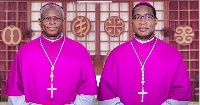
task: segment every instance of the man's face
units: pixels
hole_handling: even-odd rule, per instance
[[[158,19],[157,21],[157,18],[154,18],[153,12],[151,8],[147,6],[143,5],[139,6],[135,8],[133,16],[134,16],[132,21],[133,31],[135,34],[137,36],[141,38],[146,38],[144,39],[151,37],[152,37],[152,36],[154,33],[155,27],[157,23]]]
[[[64,20],[62,16],[61,11],[56,7],[46,7],[45,9],[44,7],[43,15],[42,13],[41,20],[39,18],[39,23],[44,34],[48,37],[56,37],[60,35],[60,32],[62,32],[63,24],[64,24]]]

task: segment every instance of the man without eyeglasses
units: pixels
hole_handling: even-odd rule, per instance
[[[147,2],[143,1],[137,4],[133,9],[132,14],[132,24],[134,35],[133,39],[117,47],[112,51],[107,60],[103,70],[100,82],[97,99],[99,100],[99,105],[188,105],[188,101],[192,99],[192,95],[190,82],[186,67],[179,51],[170,45],[157,38],[154,33],[156,25],[158,21],[156,14],[155,8]]]
[[[10,70],[10,71],[5,92],[9,97],[9,105],[37,105],[35,104],[44,105],[93,105],[94,100],[94,96],[97,92],[97,87],[94,70],[90,56],[87,50],[80,44],[68,38],[62,33],[63,25],[65,21],[63,9],[58,5],[54,3],[48,3],[42,7],[40,11],[40,16],[39,23],[42,30],[41,37],[38,38],[28,43],[21,47],[17,54]]]

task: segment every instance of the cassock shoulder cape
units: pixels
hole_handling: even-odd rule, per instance
[[[192,99],[192,95],[190,82],[187,70],[183,60],[179,51],[170,45],[158,39],[154,49],[147,61],[144,67],[144,75],[145,79],[144,92],[148,92],[148,94],[144,94],[144,102],[141,102],[142,95],[137,93],[142,91],[142,86],[141,82],[142,78],[141,70],[141,66],[137,57],[131,45],[131,42],[129,41],[119,46],[112,51],[107,60],[101,77],[97,98],[100,101],[111,99],[117,97],[119,97],[121,101],[124,105],[161,105],[165,100],[170,99],[178,100],[183,101],[187,101]],[[149,42],[144,44],[140,43],[133,38],[132,42],[142,62],[144,62],[152,47],[154,43],[156,38]]]
[[[8,78],[5,93],[10,96],[14,96],[25,95],[25,100],[28,102],[32,102],[40,104],[49,104],[54,105],[69,104],[75,100],[77,94],[96,95],[97,87],[94,70],[90,56],[87,50],[80,44],[66,37],[65,38],[65,42],[59,57],[55,65],[54,75],[54,79],[53,83],[55,88],[58,89],[53,91],[53,99],[50,98],[50,91],[46,89],[51,87],[50,82],[51,65],[40,44],[40,39],[38,38],[28,43],[21,47],[16,56],[11,67]],[[54,42],[47,41],[42,35],[42,42],[46,51],[50,58],[52,62],[54,62],[60,49],[61,45],[63,42],[64,37]]]

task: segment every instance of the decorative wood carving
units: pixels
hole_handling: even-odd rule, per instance
[[[20,43],[22,36],[21,31],[18,27],[14,26],[7,26],[7,28],[6,26],[2,32],[2,39],[5,44],[9,46],[15,46]]]
[[[75,18],[74,18],[71,24],[71,29],[74,34],[81,37],[84,36],[86,36],[91,30],[91,23],[89,19],[83,16],[79,16]]]
[[[174,35],[174,37],[177,43],[183,45],[187,45],[191,43],[192,43],[192,42],[194,38],[194,32],[192,28],[193,27],[187,26],[180,26],[176,28]]]
[[[108,35],[113,36],[119,36],[124,32],[125,26],[124,22],[121,18],[116,16],[111,16],[113,17],[109,17],[106,21],[104,25],[105,30]]]

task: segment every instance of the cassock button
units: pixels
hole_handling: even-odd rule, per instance
[[[50,48],[53,49],[53,47]]]
[[[142,77],[142,75],[139,76]]]
[[[55,54],[53,51],[52,54]]]
[[[138,99],[141,99],[141,97],[138,97]]]
[[[143,83],[139,82],[140,85]]]
[[[143,57],[143,55],[140,56]]]
[[[140,49],[143,50],[143,48]]]

